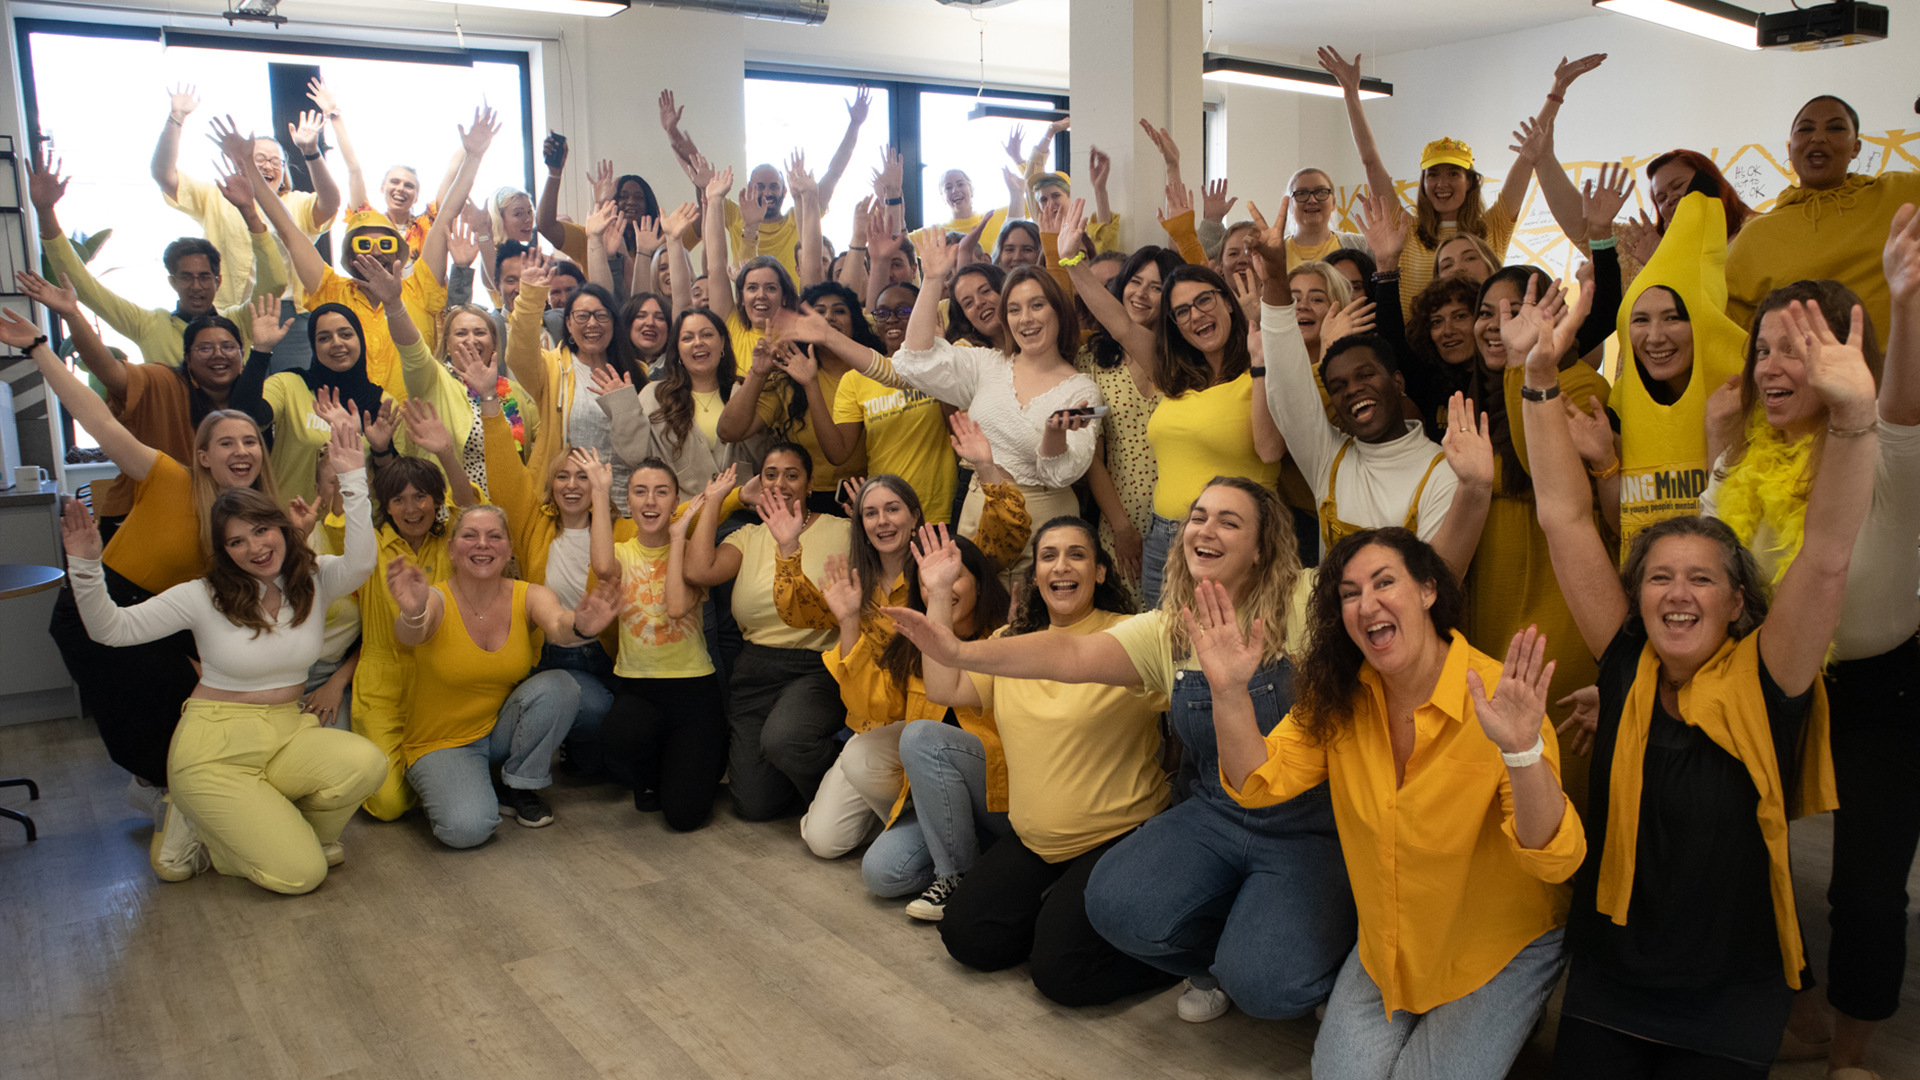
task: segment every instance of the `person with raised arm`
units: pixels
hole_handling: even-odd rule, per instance
[[[1649,218],[1643,209],[1636,218],[1627,218],[1615,223],[1613,235],[1619,243],[1623,282],[1630,285],[1652,257],[1686,195],[1698,192],[1721,203],[1729,245],[1756,213],[1708,155],[1682,148],[1659,155],[1646,164],[1647,196],[1654,206],[1654,218]]]
[[[1046,270],[1033,266],[1012,273],[998,299],[996,323],[1005,327],[1011,354],[992,348],[954,345],[937,336],[938,302],[958,247],[942,238],[922,251],[928,285],[914,307],[903,346],[891,361],[894,372],[908,384],[948,404],[967,410],[990,438],[996,462],[1016,479],[1030,514],[1039,521],[1076,512],[1077,500],[1069,486],[1086,473],[1099,439],[1091,409],[1103,404],[1097,386],[1070,363],[1079,348],[1078,322],[1070,301]],[[958,522],[961,535],[976,534],[985,498],[976,478],[970,487]],[[1024,576],[1029,552],[1006,569],[1009,581]]]
[[[359,210],[349,217],[342,243],[342,258],[348,259],[351,277],[343,278],[327,265],[312,244],[304,240],[285,208],[269,198],[264,209],[290,250],[294,270],[307,292],[305,304],[310,313],[325,304],[339,304],[353,311],[365,329],[368,377],[398,401],[409,397],[400,340],[408,331],[389,325],[384,310],[388,299],[358,261],[363,256],[378,264],[379,272],[399,279],[411,254],[406,234],[384,214]],[[449,220],[436,220],[426,231],[411,269],[405,270],[399,300],[406,306],[412,330],[426,345],[429,356],[437,342],[439,316],[445,305]],[[460,129],[463,151],[447,197],[463,206],[485,153],[500,126],[494,112],[477,108],[472,126]],[[247,141],[228,119],[213,123],[217,143],[248,175],[257,198],[267,189],[251,158],[242,160]]]
[[[1332,228],[1337,191],[1330,175],[1321,168],[1309,167],[1296,170],[1288,184],[1293,230],[1286,240],[1289,273],[1304,263],[1320,261],[1337,250],[1355,249],[1372,254],[1366,237],[1360,234],[1336,231]]]
[[[681,311],[669,336],[671,344],[661,367],[661,377],[638,386],[617,378],[610,370],[597,374],[598,405],[609,416],[615,461],[630,469],[649,458],[664,460],[673,467],[681,493],[703,491],[732,464],[752,471],[765,451],[766,438],[731,443],[719,437],[719,420],[731,396],[739,391],[735,357],[723,322],[705,307]]]
[[[1741,326],[1751,325],[1763,300],[1776,290],[1801,280],[1833,280],[1859,294],[1882,349],[1888,345],[1883,335],[1890,326],[1891,295],[1879,258],[1887,232],[1903,204],[1920,202],[1920,171],[1885,169],[1872,177],[1849,170],[1863,149],[1858,112],[1846,102],[1829,94],[1809,100],[1793,117],[1786,149],[1796,183],[1778,196],[1770,210],[1749,220],[1730,242],[1727,260],[1728,316]]]
[[[730,252],[733,262],[740,265],[760,256],[771,256],[795,279],[801,277],[801,262],[817,266],[818,240],[808,247],[802,244],[799,214],[782,211],[789,193],[780,170],[770,163],[754,166],[737,203],[726,199],[723,185],[722,235],[729,241],[709,251],[708,260],[719,261],[715,251]],[[819,207],[825,212],[850,161],[859,130],[870,110],[870,92],[861,84],[848,107],[848,127],[818,184]],[[691,139],[679,127],[684,108],[675,108],[672,91],[663,91],[659,100],[660,119],[680,163],[704,197],[713,173]],[[719,266],[710,266],[710,271],[718,273]],[[805,259],[796,257],[804,249]]]
[[[315,556],[301,531],[274,498],[242,486],[222,493],[210,507],[209,529],[217,541],[203,574],[138,603],[120,604],[105,581],[102,541],[93,520],[77,500],[68,503],[62,522],[75,600],[89,636],[108,648],[134,647],[190,632],[196,646],[201,674],[184,703],[166,761],[167,809],[151,845],[162,880],[183,881],[209,867],[282,894],[312,892],[345,857],[338,838],[362,799],[378,786],[385,769],[379,749],[357,735],[324,727],[301,707],[308,670],[321,652],[326,607],[358,587],[375,565],[364,468],[356,432],[340,431],[328,446],[346,501],[345,553]]]
[[[1491,447],[1484,419],[1476,428],[1471,404],[1456,396],[1451,406],[1460,421],[1449,426],[1444,443],[1436,444],[1406,408],[1406,385],[1395,348],[1382,337],[1351,333],[1323,346],[1318,374],[1336,419],[1330,420],[1304,343],[1285,266],[1285,207],[1272,226],[1254,206],[1259,254],[1267,269],[1260,314],[1266,376],[1259,381],[1274,423],[1305,478],[1317,504],[1323,552],[1347,535],[1362,530],[1402,526],[1435,547],[1456,576],[1464,574],[1471,560],[1491,501]]]
[[[1433,278],[1433,257],[1441,241],[1458,231],[1481,236],[1497,256],[1502,256],[1512,236],[1535,165],[1533,144],[1524,144],[1493,202],[1483,203],[1481,174],[1476,170],[1473,150],[1466,144],[1450,137],[1428,142],[1421,155],[1414,233],[1400,254],[1402,313],[1410,315],[1412,302]],[[1401,191],[1376,145],[1360,101],[1360,54],[1349,63],[1331,46],[1319,49],[1320,65],[1341,83],[1353,139],[1374,195]],[[1538,124],[1550,124],[1564,101],[1564,93],[1578,77],[1599,67],[1607,57],[1603,52],[1572,61],[1563,58],[1556,67],[1552,87],[1533,120]]]
[[[821,662],[821,654],[833,646],[832,631],[790,627],[779,614],[775,581],[779,559],[799,555],[807,578],[820,579],[828,556],[846,554],[852,529],[847,519],[807,509],[813,464],[805,448],[782,442],[767,449],[758,477],[764,487],[758,511],[764,523],[740,528],[715,545],[719,513],[702,513],[688,540],[685,576],[689,584],[707,589],[732,582],[730,610],[746,642],[730,676],[730,789],[738,814],[750,820],[768,820],[811,802],[838,749],[834,734],[844,726],[846,711],[832,677]],[[705,485],[706,506],[717,506],[736,485],[737,466],[731,466]]]
[[[421,191],[420,175],[411,165],[397,165],[388,170],[381,183],[382,214],[407,244],[410,258],[418,259],[423,253],[426,236],[449,198],[449,192],[461,160],[455,155],[438,191],[423,213],[415,215],[414,208]],[[338,142],[348,179],[346,208],[350,214],[376,210],[370,200],[361,163],[355,151],[337,95],[317,76],[308,83],[308,97],[324,116]]]
[[[151,173],[168,206],[192,218],[219,251],[225,273],[213,305],[223,309],[250,302],[256,274],[252,235],[260,231],[244,212],[225,196],[226,183],[202,180],[178,169],[179,148],[186,120],[201,105],[195,86],[182,84],[170,89],[170,111],[152,156]],[[319,144],[326,118],[322,112],[306,111],[287,126],[291,144],[301,152],[314,189],[295,192],[279,141],[272,138],[253,139],[250,155],[273,196],[283,202],[308,244],[329,230],[341,205],[341,192],[326,166]],[[287,280],[288,251],[280,247],[281,270],[270,273],[270,280],[280,281],[296,305],[304,297],[298,280]]]
[[[1526,409],[1539,515],[1554,569],[1586,646],[1599,662],[1600,708],[1594,738],[1594,786],[1585,820],[1590,857],[1576,876],[1567,937],[1572,964],[1556,1046],[1556,1073],[1566,1077],[1765,1076],[1780,1048],[1793,998],[1807,971],[1789,859],[1788,819],[1834,808],[1840,738],[1829,751],[1829,687],[1820,672],[1851,597],[1848,585],[1868,535],[1861,529],[1887,466],[1876,468],[1882,432],[1896,432],[1890,413],[1920,421],[1903,388],[1883,397],[1876,420],[1874,377],[1863,351],[1874,343],[1856,303],[1845,342],[1837,338],[1821,303],[1772,302],[1756,344],[1781,348],[1761,364],[1768,387],[1793,385],[1794,432],[1825,433],[1816,477],[1807,478],[1804,529],[1789,565],[1770,579],[1731,524],[1708,517],[1676,516],[1639,530],[1619,571],[1595,525],[1590,493],[1566,419],[1570,404],[1553,401],[1558,363],[1577,320],[1522,313],[1539,335],[1525,362]],[[1836,902],[1836,991],[1845,947]],[[1902,535],[1901,569],[1916,570],[1911,538]],[[1883,563],[1869,574],[1881,593],[1894,567]],[[1912,669],[1913,641],[1908,630],[1899,664]],[[1875,681],[1903,678],[1888,666],[1874,672]],[[1855,1060],[1829,1075],[1864,1073]],[[1882,832],[1891,823],[1880,813],[1869,827]],[[1884,708],[1891,695],[1863,687]],[[1872,754],[1883,757],[1890,748],[1877,736]],[[1904,622],[1919,621],[1908,597]],[[1828,677],[1852,682],[1844,665]],[[1836,835],[1836,881],[1844,846]]]
[[[179,460],[135,438],[104,402],[52,352],[38,327],[12,311],[0,312],[0,341],[30,356],[47,387],[134,487],[127,518],[100,555],[107,589],[114,602],[129,607],[204,574],[213,552],[210,511],[216,497],[231,488],[251,488],[280,505],[266,462],[267,452],[258,425],[246,414],[230,410],[211,410],[198,425],[189,455]],[[182,636],[118,648],[103,645],[88,636],[72,588],[66,588],[56,601],[48,628],[114,762],[134,775],[137,786],[156,789],[167,785],[167,751],[182,705],[196,684],[190,642]],[[313,526],[313,511],[297,501],[291,509],[303,534]],[[150,850],[157,869],[164,860],[158,843]],[[176,866],[178,853],[169,851],[164,858]]]
[[[1882,250],[1892,315],[1883,366],[1872,316],[1861,297],[1834,281],[1802,282],[1771,292],[1757,310],[1735,407],[1736,427],[1701,500],[1702,513],[1722,519],[1754,552],[1766,580],[1777,582],[1807,555],[1818,523],[1828,523],[1818,501],[1829,483],[1830,459],[1857,460],[1854,444],[1877,439],[1880,457],[1872,472],[1873,503],[1847,563],[1843,605],[1823,676],[1831,713],[1833,767],[1840,807],[1834,814],[1827,999],[1836,1013],[1829,1044],[1817,993],[1799,994],[1786,1045],[1799,1059],[1825,1051],[1831,1076],[1852,1080],[1868,1074],[1868,1052],[1876,1027],[1898,1010],[1907,904],[1904,884],[1920,840],[1920,809],[1910,797],[1920,773],[1920,754],[1903,722],[1905,703],[1920,691],[1920,651],[1911,628],[1920,623],[1920,599],[1898,583],[1920,572],[1920,556],[1907,534],[1920,523],[1920,314],[1920,212],[1910,203],[1896,211]],[[1821,354],[1856,351],[1878,378],[1878,412],[1857,423],[1816,382]]]
[[[72,178],[61,174],[62,163],[52,157],[50,148],[29,160],[29,198],[38,220],[41,246],[52,273],[73,286],[79,300],[112,328],[135,343],[146,363],[178,368],[184,357],[183,332],[190,321],[205,315],[221,315],[246,332],[252,324],[252,300],[265,296],[276,300],[286,285],[286,272],[255,206],[252,189],[235,178],[223,177],[219,188],[249,226],[254,267],[251,293],[242,292],[240,301],[222,308],[215,303],[224,283],[221,252],[209,239],[184,237],[169,243],[161,257],[178,302],[173,309],[144,309],[104,287],[91,273],[61,229],[55,209]]]

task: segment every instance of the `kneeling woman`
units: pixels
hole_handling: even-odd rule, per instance
[[[537,792],[551,784],[550,764],[579,707],[579,687],[565,670],[552,670],[527,679],[538,657],[531,638],[536,627],[552,645],[569,646],[588,642],[612,621],[617,603],[617,585],[604,581],[569,611],[547,587],[504,577],[511,550],[506,514],[497,507],[483,504],[463,511],[447,545],[451,576],[436,587],[417,566],[397,558],[388,564],[388,587],[398,609],[392,625],[397,643],[414,648],[414,691],[402,747],[409,782],[419,794],[437,838],[453,848],[470,848],[490,838],[504,808],[529,828],[551,824],[554,814]],[[501,764],[504,790],[493,789],[488,770],[492,764]]]
[[[1182,616],[1213,693],[1213,716],[1225,791],[1245,807],[1279,804],[1327,783],[1358,915],[1358,944],[1339,971],[1314,1048],[1313,1076],[1370,1080],[1402,1074],[1403,1063],[1448,1061],[1451,1076],[1503,1076],[1542,1010],[1561,969],[1568,880],[1586,853],[1579,818],[1560,788],[1558,755],[1544,706],[1553,664],[1544,662],[1545,642],[1532,628],[1514,636],[1504,665],[1471,647],[1462,633],[1464,592],[1436,551],[1403,528],[1358,531],[1335,544],[1322,561],[1308,607],[1309,642],[1297,672],[1295,706],[1264,739],[1242,673],[1262,646],[1263,623],[1240,630],[1231,597],[1217,582],[1197,586],[1198,617]]]
[[[1091,525],[1077,517],[1058,517],[1040,527],[1014,622],[988,642],[960,642],[951,630],[951,591],[928,589],[926,614],[895,606],[882,609],[921,650],[927,697],[936,704],[993,711],[1006,755],[1009,813],[1014,832],[985,851],[946,901],[940,934],[951,956],[978,970],[1002,970],[1027,960],[1037,989],[1065,1006],[1101,1004],[1172,982],[1172,977],[1113,948],[1090,924],[1084,902],[1087,883],[1097,864],[1134,829],[1169,805],[1169,783],[1158,761],[1158,716],[1167,707],[1164,695],[1140,690],[988,674],[1020,656],[1058,656],[1067,642],[1111,628],[1133,613],[1114,566]]]
[[[169,750],[167,776],[173,812],[152,843],[158,852],[183,814],[201,839],[167,878],[180,881],[208,867],[287,895],[310,892],[344,859],[338,838],[356,808],[384,780],[386,761],[378,747],[358,735],[320,726],[318,718],[301,710],[307,670],[320,654],[326,605],[358,588],[375,566],[374,542],[358,433],[341,427],[327,445],[346,501],[345,554],[315,556],[283,510],[270,497],[248,488],[230,488],[211,507],[211,532],[216,541],[207,577],[178,585],[145,602],[123,608],[113,602],[102,579],[100,533],[78,501],[69,502],[63,524],[77,604],[91,636],[107,646],[124,647],[191,630],[202,664],[201,680],[185,704]]]

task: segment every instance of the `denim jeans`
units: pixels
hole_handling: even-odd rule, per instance
[[[518,789],[540,789],[551,785],[551,761],[579,708],[578,685],[568,672],[554,671],[531,675],[506,698],[489,733],[465,745],[432,751],[412,763],[406,775],[420,797],[436,837],[452,848],[470,848],[487,841],[499,821],[499,803],[490,778],[489,765],[501,764],[504,785]]]
[[[956,725],[926,719],[909,722],[899,737],[899,760],[908,780],[913,804],[868,849],[861,868],[868,891],[883,897],[914,895],[925,890],[938,877],[963,874],[972,867],[983,846],[1012,833],[1007,813],[987,810],[985,751],[979,739]]]
[[[1312,1073],[1316,1080],[1474,1080],[1505,1076],[1541,1013],[1566,961],[1563,945],[1564,928],[1554,928],[1524,947],[1494,978],[1466,996],[1418,1014],[1397,1010],[1387,1017],[1381,993],[1354,950],[1340,971],[1314,1046]]]
[[[1164,970],[1188,977],[1212,975],[1248,1015],[1275,1019],[1301,1016],[1328,998],[1341,965],[1354,946],[1358,923],[1325,783],[1281,804],[1259,809],[1241,808],[1220,787],[1210,685],[1200,670],[1180,670],[1170,698],[1170,724],[1184,745],[1183,774],[1189,777],[1187,800],[1150,820],[1118,844],[1095,869],[1087,887],[1087,913],[1095,928],[1121,951]],[[1284,659],[1249,679],[1256,720],[1263,734],[1271,731],[1292,704],[1291,667]]]
[[[570,768],[591,778],[601,778],[606,772],[601,736],[602,725],[613,703],[613,693],[602,679],[612,675],[613,660],[596,640],[574,646],[544,645],[535,672],[564,671],[578,684],[580,697],[578,709],[565,740],[568,764]]]
[[[1184,523],[1163,518],[1155,514],[1151,519],[1147,532],[1143,538],[1141,593],[1142,610],[1151,610],[1158,607],[1166,562],[1174,540]]]

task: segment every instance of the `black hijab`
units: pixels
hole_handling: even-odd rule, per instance
[[[333,387],[342,399],[353,401],[363,416],[378,414],[384,390],[368,378],[366,359],[366,339],[360,320],[350,308],[338,303],[325,303],[312,311],[306,328],[313,357],[300,373],[308,388],[317,395],[322,387]],[[354,330],[361,344],[359,360],[346,371],[334,371],[318,358],[316,344],[318,321],[321,316],[329,313],[342,315]]]

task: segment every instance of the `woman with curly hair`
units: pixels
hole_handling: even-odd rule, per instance
[[[1403,528],[1354,532],[1324,556],[1307,606],[1308,644],[1295,673],[1293,709],[1264,737],[1244,677],[1256,668],[1274,629],[1261,620],[1241,621],[1231,593],[1220,582],[1203,582],[1183,620],[1213,692],[1212,710],[1224,790],[1243,807],[1258,808],[1287,802],[1327,785],[1358,913],[1358,943],[1337,975],[1314,1048],[1313,1073],[1318,1078],[1383,1078],[1402,1074],[1400,1064],[1446,1060],[1453,1076],[1504,1076],[1561,973],[1567,886],[1587,851],[1579,817],[1561,790],[1544,699],[1553,664],[1544,660],[1545,640],[1530,629],[1514,637],[1503,663],[1473,648],[1462,633],[1466,595],[1437,552]]]

